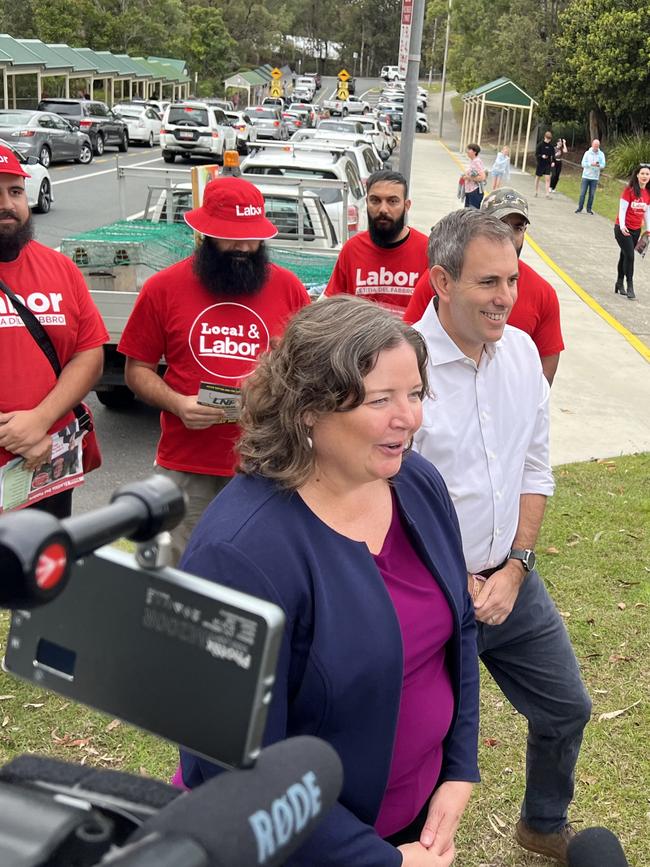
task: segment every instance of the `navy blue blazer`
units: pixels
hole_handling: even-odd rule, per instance
[[[265,744],[307,733],[328,741],[338,752],[344,767],[344,786],[338,803],[303,847],[286,862],[293,867],[396,867],[402,863],[401,853],[378,836],[373,828],[388,780],[402,686],[403,662],[400,626],[390,596],[366,544],[351,540],[330,529],[308,508],[298,494],[285,492],[267,478],[236,476],[207,509],[194,532],[180,566],[187,571],[276,603],[284,610],[287,621],[265,735]],[[467,589],[467,576],[456,514],[441,476],[425,458],[409,453],[392,484],[413,545],[447,596],[455,628],[446,654],[455,697],[454,717],[445,743],[440,782],[448,780],[478,781],[477,752],[478,726],[478,663],[474,611]],[[191,788],[220,771],[218,767],[187,752],[181,755],[184,782]]]

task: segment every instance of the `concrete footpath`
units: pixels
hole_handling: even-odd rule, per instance
[[[650,259],[636,258],[635,289],[638,300],[633,302],[613,293],[619,249],[614,240],[612,223],[598,215],[574,214],[576,204],[558,193],[552,199],[534,198],[534,177],[513,171],[510,184],[528,198],[531,223],[522,258],[555,287],[559,298],[565,349],[561,356],[551,395],[551,460],[554,465],[650,450]],[[468,161],[453,142],[455,127],[445,112],[445,128],[449,133],[449,146],[430,135],[416,137],[413,153],[410,224],[427,234],[437,219],[463,205],[456,196],[458,176]],[[482,153],[486,166],[491,166],[494,155]]]

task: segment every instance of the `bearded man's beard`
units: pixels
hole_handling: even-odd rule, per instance
[[[15,216],[13,212],[5,211],[0,211],[0,220],[10,218],[16,219],[16,224],[0,224],[0,261],[10,262],[16,259],[22,250],[33,238],[33,226],[31,214],[25,222],[21,225],[19,220]]]
[[[234,297],[255,295],[261,290],[269,275],[269,259],[265,244],[261,242],[256,252],[230,251],[221,251],[209,238],[205,238],[195,254],[193,268],[195,274],[204,287],[213,294],[230,296]]]

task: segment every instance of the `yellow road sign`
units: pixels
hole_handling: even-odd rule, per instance
[[[275,97],[282,97],[282,89],[281,85],[277,84],[272,84],[270,91],[270,96]]]
[[[337,91],[337,99],[342,100],[347,100],[349,97],[349,93],[347,85],[345,83],[341,83]]]
[[[338,79],[342,82],[347,82],[351,77],[345,68],[338,73]]]
[[[280,69],[276,68],[274,68],[271,72],[270,74],[272,78],[277,80],[278,79],[282,78],[282,73]]]

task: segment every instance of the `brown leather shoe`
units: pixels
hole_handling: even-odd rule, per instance
[[[515,840],[526,850],[554,859],[561,865],[567,865],[567,847],[571,839],[575,836],[576,832],[569,823],[560,832],[548,833],[538,832],[528,826],[521,818],[517,823],[515,830]]]

